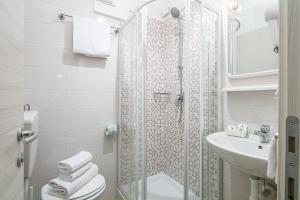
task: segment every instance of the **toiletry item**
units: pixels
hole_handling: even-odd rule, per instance
[[[112,123],[113,124],[107,124],[105,130],[105,135],[108,136],[113,136],[117,134],[118,132],[118,126],[116,124]]]
[[[226,131],[225,131],[228,136],[236,136],[237,128],[235,125],[228,125],[226,129]]]
[[[248,133],[248,126],[245,124],[238,124],[238,128],[237,129],[239,137],[247,137]]]
[[[232,125],[227,126],[226,131],[225,131],[228,136],[241,137],[243,138],[247,137],[248,133],[248,128],[246,124],[239,124],[238,126]]]

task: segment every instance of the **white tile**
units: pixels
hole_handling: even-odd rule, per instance
[[[58,90],[64,90],[69,89],[70,77],[70,71],[68,67],[66,66],[58,65],[49,63],[44,72],[46,74],[44,75],[46,80],[45,86],[47,89]]]
[[[41,0],[41,2],[48,3],[46,4],[53,5],[59,7],[68,7],[68,6],[72,0]]]
[[[69,103],[68,98],[67,91],[65,90],[47,90],[47,109],[49,110],[58,111],[62,111],[67,110],[68,104]]]
[[[25,72],[26,78],[25,102],[31,104],[33,109],[40,109],[40,127],[39,150],[36,165],[37,169],[34,173],[32,182],[35,186],[35,200],[40,198],[38,190],[52,178],[57,175],[56,162],[70,156],[81,150],[87,150],[92,152],[98,165],[103,169],[103,163],[107,163],[103,175],[109,179],[105,196],[109,199],[113,199],[116,191],[116,181],[109,181],[116,178],[116,140],[109,140],[103,136],[105,124],[117,121],[117,87],[117,37],[112,36],[112,55],[109,59],[90,58],[72,53],[72,20],[68,19],[64,22],[59,22],[56,15],[61,12],[74,15],[78,14],[83,16],[96,17],[92,10],[93,0],[84,1],[58,0],[27,0],[25,17],[26,29],[25,37],[26,49],[26,68]],[[106,151],[112,147],[112,151]],[[41,17],[36,18],[37,14]]]
[[[47,98],[47,91],[42,89],[25,89],[24,94],[24,99],[25,104],[30,104],[32,110],[41,110],[39,111],[46,109],[48,105]]]
[[[47,40],[47,38],[45,37],[47,33],[46,34],[47,28],[47,24],[41,22],[35,21],[29,21],[25,20],[25,44],[29,44],[38,45],[46,44]]]
[[[25,65],[29,66],[33,66],[42,67],[43,65],[44,58],[45,54],[44,49],[45,51],[45,47],[40,45],[36,45],[26,44],[25,47]]]
[[[45,88],[45,83],[46,85],[45,78],[45,73],[44,69],[39,67],[25,66],[25,80],[24,84],[25,88],[30,89],[40,89]]]
[[[64,130],[68,128],[67,126],[75,122],[76,121],[71,121],[67,112],[63,111],[44,110],[40,111],[40,127],[41,131],[46,131],[46,133],[52,134],[56,134],[60,133],[57,131],[60,131]]]

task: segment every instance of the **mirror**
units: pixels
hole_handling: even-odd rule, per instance
[[[265,74],[275,74],[278,70],[278,42],[279,38],[278,11],[278,0],[229,0],[228,6],[229,10],[229,22],[228,20],[229,36],[228,40],[229,42],[229,67],[228,72],[230,77],[238,77],[257,76]]]

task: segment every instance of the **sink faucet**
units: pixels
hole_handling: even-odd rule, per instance
[[[271,137],[270,126],[268,125],[263,125],[261,126],[259,131],[254,131],[254,134],[259,136],[260,138],[260,142],[263,143],[270,143],[271,139]]]

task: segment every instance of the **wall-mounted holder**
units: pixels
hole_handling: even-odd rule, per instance
[[[153,97],[154,95],[155,102],[168,102],[170,99],[171,93],[169,92],[154,92]]]
[[[106,136],[112,136],[117,135],[118,131],[118,126],[116,124],[112,123],[113,124],[107,124],[105,130],[105,132],[104,130]]]
[[[24,111],[30,111],[31,109],[31,108],[30,104],[25,104],[24,107]]]

